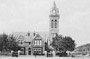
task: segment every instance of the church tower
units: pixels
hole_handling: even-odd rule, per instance
[[[55,1],[54,0],[53,6],[50,13],[49,18],[50,18],[49,23],[49,34],[52,40],[53,37],[55,37],[55,35],[59,33],[59,17],[60,19],[59,11],[56,5]]]

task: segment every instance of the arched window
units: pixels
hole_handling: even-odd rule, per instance
[[[51,22],[51,28],[53,28],[53,19]]]
[[[39,41],[39,46],[40,44],[40,39]]]
[[[57,20],[55,20],[55,28],[57,28]]]
[[[37,45],[39,45],[39,40],[37,40]]]
[[[42,45],[41,40],[40,41],[40,45]]]
[[[35,45],[37,45],[36,39],[35,41]]]

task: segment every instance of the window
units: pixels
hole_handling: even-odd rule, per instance
[[[41,40],[39,38],[38,43],[38,45],[41,45]]]
[[[40,41],[40,46],[41,44],[41,39]]]
[[[51,22],[51,28],[53,28],[53,19]]]
[[[38,46],[39,44],[39,39],[38,41]]]
[[[34,39],[34,43],[35,45],[35,41]]]
[[[37,45],[37,40],[35,40],[35,45]]]
[[[35,45],[39,45],[39,40],[35,40]]]
[[[39,40],[37,40],[37,45],[39,45]]]
[[[38,45],[38,40],[36,40],[36,45]]]
[[[35,46],[36,44],[36,39],[34,42]]]
[[[57,23],[55,21],[55,28],[57,28]]]
[[[57,20],[55,20],[55,28],[57,28]]]

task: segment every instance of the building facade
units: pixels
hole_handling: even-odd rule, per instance
[[[44,54],[45,48],[45,42],[43,38],[37,33],[32,33],[34,34],[27,35],[25,36],[20,34],[20,36],[18,38],[19,46],[21,46],[21,50],[20,54],[23,55],[31,55],[38,54],[36,55]],[[28,34],[28,33],[27,32],[27,34]]]
[[[51,10],[51,12],[49,16],[50,20],[49,23],[50,21],[49,26],[49,32],[51,40],[53,39],[51,38],[56,36],[55,35],[59,33],[59,21],[60,15],[59,14],[59,10],[56,5],[55,1],[54,0],[53,7]]]
[[[32,45],[31,43],[32,47],[32,53],[35,54],[39,54],[37,55],[41,54],[44,54],[45,48],[45,43],[42,37],[38,34],[37,34],[35,38],[32,40]]]
[[[19,45],[21,46],[21,53],[19,54],[25,55],[29,55],[40,54],[44,54],[45,48],[45,42],[49,41],[47,42],[50,43],[51,43],[52,39],[55,35],[59,33],[59,20],[60,16],[59,15],[59,11],[57,7],[56,6],[55,1],[53,4],[53,7],[49,16],[50,19],[49,24],[50,22],[49,31],[48,33],[42,32],[44,33],[37,32],[39,33],[33,32],[29,32],[25,33],[21,32],[13,33],[14,37],[16,37],[17,41],[18,43],[19,41]]]
[[[71,53],[72,56],[83,56],[90,55],[90,43],[88,44],[86,44],[78,47],[73,51]]]

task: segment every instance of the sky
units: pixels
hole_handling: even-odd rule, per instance
[[[50,21],[49,17],[50,11],[53,6],[53,4],[54,0],[0,0],[0,33],[6,32],[4,33],[20,32],[26,32],[30,31],[43,32],[48,32],[49,30],[49,19]],[[76,46],[78,46],[88,43],[90,43],[90,0],[55,0],[57,7],[58,8],[59,8],[60,19],[59,20],[59,33],[64,36],[68,36],[72,37],[73,41],[74,39],[76,43]]]

